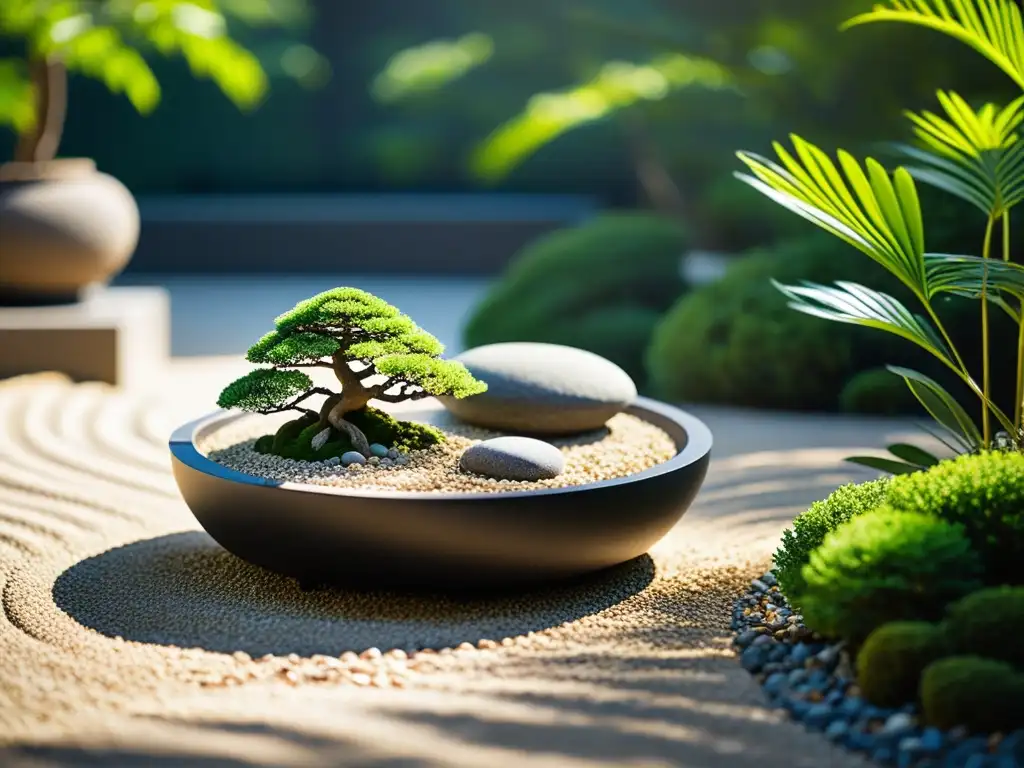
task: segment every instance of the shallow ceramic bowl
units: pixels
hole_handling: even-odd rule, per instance
[[[642,555],[679,521],[697,494],[707,470],[712,442],[711,432],[700,420],[674,407],[640,397],[626,412],[664,429],[678,445],[675,457],[635,475],[566,488],[494,493],[387,492],[280,482],[244,474],[213,462],[196,447],[210,434],[244,416],[222,410],[180,427],[169,440],[174,476],[186,503],[205,530],[227,550],[256,565],[299,579],[304,585],[348,584],[410,589],[495,589],[568,578],[610,567]]]

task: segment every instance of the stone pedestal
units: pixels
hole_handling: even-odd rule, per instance
[[[46,371],[60,372],[77,381],[98,381],[124,387],[149,389],[166,373],[170,348],[170,301],[165,289],[151,287],[103,287],[88,291],[80,304],[33,307],[0,307],[0,378]]]

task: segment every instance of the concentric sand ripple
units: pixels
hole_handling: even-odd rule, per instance
[[[526,749],[530,766],[651,765],[733,765],[738,752],[762,765],[844,766],[857,763],[763,709],[759,691],[734,661],[728,645],[731,602],[751,576],[762,570],[783,525],[793,513],[840,482],[837,459],[847,452],[842,443],[813,447],[806,431],[775,423],[770,429],[809,444],[806,450],[759,452],[748,428],[737,447],[718,452],[701,504],[648,556],[579,582],[508,598],[470,601],[350,592],[300,592],[294,583],[243,563],[214,545],[181,502],[170,475],[165,438],[176,411],[97,385],[72,385],[58,376],[38,376],[0,382],[0,746],[0,765],[43,762],[149,765],[160,756],[177,765],[200,759],[281,765],[310,764],[480,766],[523,764]],[[207,411],[207,403],[195,402],[192,413]]]

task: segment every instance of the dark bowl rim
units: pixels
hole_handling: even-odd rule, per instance
[[[274,480],[246,474],[217,463],[200,452],[194,442],[200,431],[224,426],[251,414],[221,409],[189,422],[175,429],[169,440],[169,449],[174,459],[189,468],[218,479],[245,485],[272,487],[280,490],[355,498],[430,501],[488,500],[492,502],[508,497],[519,499],[524,498],[578,493],[640,482],[680,470],[705,460],[710,453],[713,442],[712,432],[700,419],[677,407],[650,398],[638,397],[623,411],[656,425],[658,420],[668,420],[685,432],[686,442],[672,458],[636,474],[563,488],[550,488],[494,493],[471,492],[373,491]]]

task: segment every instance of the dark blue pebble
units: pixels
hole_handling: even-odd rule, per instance
[[[1021,768],[1021,764],[1011,755],[1004,755],[996,754],[990,758],[992,768]]]
[[[870,752],[878,746],[877,741],[871,733],[864,731],[851,729],[847,734],[844,744],[849,750],[864,752]]]
[[[965,763],[962,764],[962,768],[994,768],[994,761],[990,759],[990,756],[986,754],[977,753],[970,756]]]
[[[816,690],[820,692],[824,692],[831,687],[832,680],[828,674],[822,669],[815,669],[811,671],[807,680],[807,684],[812,690]]]
[[[798,664],[802,664],[813,655],[808,645],[804,643],[798,643],[793,646],[791,653],[791,659]]]
[[[837,715],[833,708],[823,703],[819,703],[812,706],[805,714],[802,719],[806,726],[814,730],[824,730]]]
[[[745,648],[751,644],[758,636],[760,634],[751,629],[748,629],[738,635],[734,640],[735,644],[741,648]]]
[[[849,730],[849,725],[847,721],[842,719],[838,719],[829,724],[825,731],[825,737],[832,741],[839,741],[843,739]]]
[[[780,672],[778,672],[769,676],[766,680],[763,686],[765,692],[771,696],[775,696],[781,693],[787,685],[788,680],[787,675]]]
[[[824,697],[824,703],[828,704],[831,706],[835,707],[839,705],[843,702],[844,698],[843,692],[840,690],[832,690]]]
[[[759,671],[767,661],[769,650],[763,646],[752,646],[743,651],[741,658],[741,663],[744,668],[751,673],[755,673]]]
[[[894,712],[894,710],[877,707],[878,706],[867,704],[860,715],[866,719],[877,720],[887,720]]]
[[[807,681],[808,675],[807,669],[799,668],[790,672],[788,676],[788,682],[790,686],[797,686]]]
[[[987,753],[987,739],[982,737],[974,736],[963,740],[949,751],[946,756],[945,763],[945,768],[963,768],[972,755]]]
[[[945,744],[945,738],[943,733],[938,728],[930,727],[923,730],[920,741],[920,749],[925,752],[936,752],[942,749]]]
[[[1024,767],[1024,730],[1018,730],[1008,735],[1000,744],[997,752],[1000,756],[1005,755],[1015,758],[1020,765]]]
[[[810,702],[794,698],[785,700],[783,706],[790,712],[794,719],[802,720],[806,714],[813,706]]]
[[[771,650],[769,657],[770,661],[776,662],[780,662],[786,659],[789,655],[789,649],[785,644],[777,643]]]
[[[873,760],[884,765],[890,765],[894,763],[895,759],[895,751],[887,747],[882,747],[875,750],[872,755],[872,760]]]
[[[864,707],[864,702],[860,697],[854,696],[843,697],[842,701],[839,705],[839,710],[843,715],[853,719],[859,718],[863,715]]]

